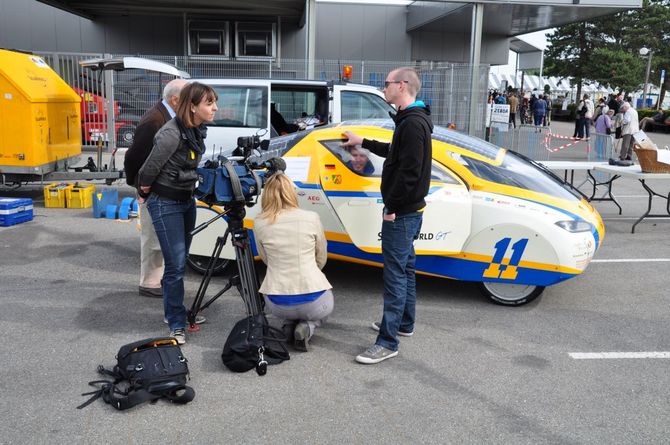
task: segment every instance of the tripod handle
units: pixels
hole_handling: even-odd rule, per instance
[[[229,210],[227,210],[222,213],[220,213],[215,216],[206,222],[194,228],[190,233],[192,237],[194,236],[205,229],[214,222],[227,214]]]

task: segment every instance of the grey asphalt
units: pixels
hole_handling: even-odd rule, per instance
[[[31,186],[18,191],[0,190],[1,196],[24,196],[36,199],[35,221],[0,230],[0,316],[2,320],[2,403],[0,407],[0,444],[67,443],[155,444],[164,443],[458,443],[479,444],[666,443],[670,434],[670,359],[574,360],[567,353],[615,351],[670,351],[670,307],[668,262],[593,262],[582,276],[548,288],[538,300],[516,309],[494,305],[480,294],[475,284],[419,276],[417,323],[414,337],[401,339],[400,356],[374,366],[357,365],[353,357],[375,340],[369,325],[381,316],[382,269],[330,261],[325,270],[336,294],[336,308],[328,323],[318,331],[309,353],[293,353],[290,361],[269,368],[267,376],[231,373],[224,368],[219,357],[228,331],[244,313],[240,297],[231,291],[204,312],[208,319],[201,332],[189,336],[185,349],[197,398],[186,407],[161,401],[120,413],[100,401],[77,411],[98,364],[112,365],[119,346],[143,338],[167,334],[160,300],[138,296],[139,234],[135,224],[92,218],[90,209],[44,209],[41,200],[41,187]],[[645,208],[644,192],[638,182],[620,178],[615,185],[623,207],[622,216],[610,202],[595,203],[606,223],[607,233],[595,260],[670,259],[670,220],[643,221],[632,235],[629,227]],[[186,282],[189,303],[199,284],[199,276],[189,272]],[[658,181],[658,188],[667,192],[670,183]],[[226,278],[217,278],[212,288],[223,286]]]

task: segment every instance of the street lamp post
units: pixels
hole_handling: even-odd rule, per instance
[[[653,51],[645,47],[643,47],[639,50],[639,54],[644,57],[647,56],[647,65],[646,70],[645,81],[643,91],[643,103],[642,108],[646,108],[647,97],[648,89],[649,76],[650,74],[651,62]]]

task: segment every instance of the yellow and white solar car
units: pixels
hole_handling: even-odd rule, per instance
[[[415,243],[417,273],[459,280],[479,282],[483,292],[495,302],[506,305],[519,305],[531,301],[541,294],[545,287],[579,275],[585,270],[603,239],[605,231],[600,215],[583,198],[550,172],[527,158],[479,139],[436,126],[433,135],[433,159],[432,180],[419,239]],[[329,258],[377,266],[382,266],[381,243],[382,202],[380,188],[383,159],[367,151],[365,169],[355,165],[351,151],[341,147],[343,132],[348,130],[370,139],[391,141],[394,122],[387,120],[371,120],[342,123],[272,139],[266,157],[282,156],[287,163],[287,173],[295,183],[301,208],[318,212],[327,235]],[[226,223],[222,220],[195,237],[193,243],[204,252],[211,252],[216,233],[222,234]],[[198,224],[222,209],[207,208],[203,203],[199,208]],[[245,225],[252,230],[253,217],[261,210],[258,205],[248,209]],[[232,249],[224,249],[224,257],[235,258]]]

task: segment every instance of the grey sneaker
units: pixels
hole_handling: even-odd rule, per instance
[[[206,317],[205,317],[201,315],[196,315],[195,323],[198,324],[202,324],[206,322]],[[167,324],[168,322],[169,321],[165,318],[164,317],[163,322]]]
[[[399,330],[398,333],[398,335],[406,337],[410,337],[414,334],[413,330],[412,332],[407,332]],[[378,322],[373,322],[371,326],[372,329],[378,332],[380,329],[380,323]]]
[[[299,322],[296,326],[294,330],[294,346],[298,351],[307,352],[308,350],[308,345],[310,337],[310,329],[309,325],[305,322]]]
[[[355,360],[360,363],[365,364],[375,364],[398,355],[398,351],[392,351],[380,345],[375,344],[367,349],[366,351],[356,357]]]
[[[186,342],[186,338],[185,329],[183,328],[178,328],[173,331],[171,331],[169,336],[175,338],[175,339],[179,345],[184,345]]]

